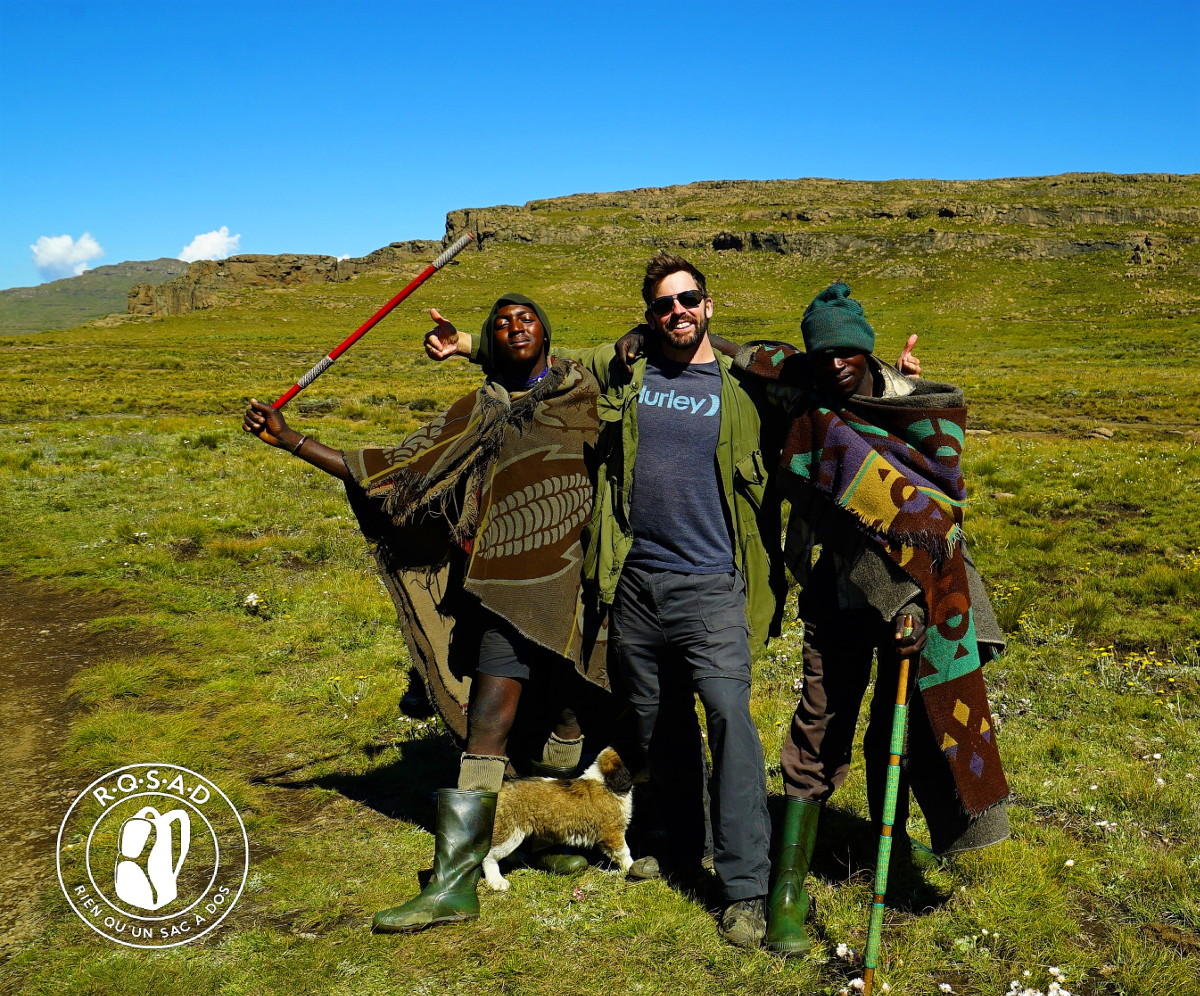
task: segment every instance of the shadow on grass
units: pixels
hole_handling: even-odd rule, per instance
[[[416,825],[429,832],[434,832],[436,817],[436,788],[456,785],[460,753],[447,733],[440,734],[395,744],[368,745],[361,752],[372,758],[398,745],[401,755],[394,761],[361,774],[335,772],[311,778],[286,780],[287,770],[260,777],[254,780],[276,788],[291,789],[321,788],[336,792],[389,818]],[[320,761],[309,761],[302,767],[309,767]],[[319,760],[334,760],[339,754]]]

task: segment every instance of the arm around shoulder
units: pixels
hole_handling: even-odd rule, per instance
[[[608,344],[603,346],[587,348],[561,348],[553,345],[551,352],[556,357],[571,360],[578,363],[590,372],[597,380],[603,392],[613,383],[617,370],[624,371],[624,367],[617,354],[615,344]]]

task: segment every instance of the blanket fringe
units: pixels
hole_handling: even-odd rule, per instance
[[[393,487],[384,502],[384,510],[398,527],[408,525],[419,517],[433,516],[447,521],[452,541],[462,543],[474,538],[478,522],[478,498],[486,483],[486,477],[503,445],[506,430],[513,429],[519,434],[529,430],[541,397],[559,390],[567,370],[556,365],[533,389],[514,400],[501,386],[491,384],[481,400],[478,426],[473,435],[481,442],[433,475],[397,474],[391,481]]]

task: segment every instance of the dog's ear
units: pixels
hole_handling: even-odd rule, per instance
[[[606,779],[606,785],[613,794],[623,794],[629,792],[633,786],[633,778],[629,770],[622,765],[610,772]]]
[[[606,748],[598,758],[605,784],[609,791],[615,794],[623,794],[629,792],[633,786],[633,777],[616,751],[611,748]]]

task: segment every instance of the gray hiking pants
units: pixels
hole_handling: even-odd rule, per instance
[[[646,755],[663,812],[670,815],[669,825],[681,828],[669,843],[677,856],[698,861],[703,849],[703,775],[695,748],[698,727],[693,695],[698,693],[705,712],[712,771],[709,787],[715,873],[729,903],[766,895],[768,890],[770,828],[762,747],[749,710],[751,667],[743,581],[738,574],[692,575],[624,567],[613,606],[610,636],[617,648],[617,680],[631,707],[634,739]]]

